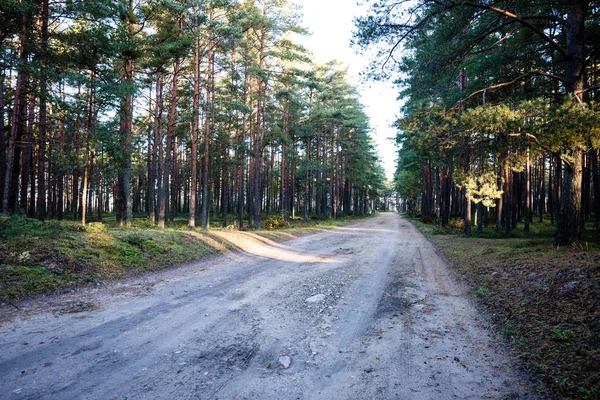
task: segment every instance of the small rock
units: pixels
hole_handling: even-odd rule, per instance
[[[561,294],[566,295],[564,294],[569,294],[574,291],[574,290],[578,285],[581,282],[577,281],[571,281],[564,285],[561,290]]]
[[[280,367],[284,368],[285,369],[289,368],[289,367],[291,364],[291,358],[288,356],[281,356],[278,361],[279,361]]]
[[[316,303],[325,300],[326,296],[323,294],[317,294],[306,299],[305,301],[311,303]]]

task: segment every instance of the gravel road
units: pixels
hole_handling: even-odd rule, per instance
[[[239,251],[151,276],[28,303],[0,326],[0,399],[491,399],[534,399],[535,394],[471,303],[433,247],[413,226],[394,213],[384,213],[367,220],[279,244],[248,233],[222,233],[224,239],[234,241]]]

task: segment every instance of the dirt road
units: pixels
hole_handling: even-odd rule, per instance
[[[535,397],[474,308],[430,243],[411,225],[396,214],[387,213],[358,223],[279,244],[246,233],[233,234],[242,251],[141,279],[56,299],[42,312],[36,306],[0,326],[0,399],[448,399],[526,399]]]

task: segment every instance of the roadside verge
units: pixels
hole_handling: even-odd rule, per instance
[[[600,250],[582,245],[569,248],[555,248],[552,244],[552,239],[543,237],[467,237],[459,233],[438,228],[415,219],[408,219],[438,248],[456,272],[469,287],[471,295],[484,307],[494,323],[510,345],[519,355],[525,367],[541,378],[559,397],[567,399],[600,399]]]
[[[215,229],[204,232],[199,229],[188,229],[183,222],[166,229],[158,229],[144,220],[136,220],[132,228],[117,228],[105,223],[89,223],[85,226],[71,221],[49,221],[43,222],[18,216],[0,217],[0,302],[16,307],[19,300],[44,292],[59,292],[87,285],[100,285],[106,281],[125,278],[151,272],[155,272],[236,249],[241,234],[250,239],[280,241],[297,238],[302,235],[350,223],[358,218],[344,218],[336,220],[314,220],[304,224],[300,221],[287,222],[283,229],[262,230],[245,232],[225,229]]]

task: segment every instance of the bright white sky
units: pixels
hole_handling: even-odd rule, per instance
[[[294,3],[301,5],[304,16],[304,26],[313,34],[309,37],[302,37],[297,40],[315,54],[317,62],[324,63],[333,59],[343,62],[348,68],[352,83],[357,86],[361,96],[361,101],[370,120],[374,138],[388,179],[392,179],[395,170],[396,148],[393,139],[396,134],[395,129],[390,127],[400,113],[400,102],[396,100],[398,92],[390,82],[366,82],[361,84],[358,74],[367,66],[367,59],[356,54],[356,50],[350,47],[350,41],[354,27],[353,22],[354,17],[360,15],[365,8],[356,4],[356,0],[294,0]]]

